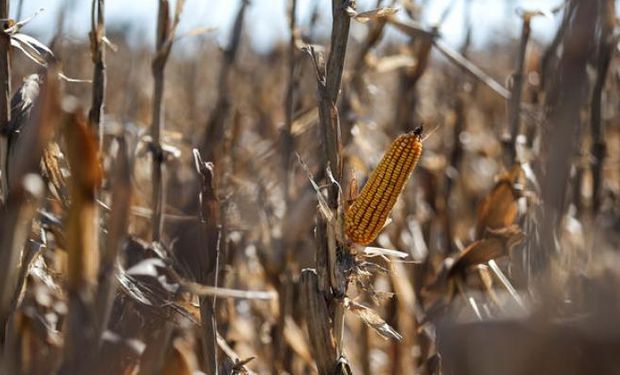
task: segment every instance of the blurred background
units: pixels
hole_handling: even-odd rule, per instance
[[[166,0],[105,1],[105,37],[91,38],[91,7],[101,0],[10,0],[10,18],[35,17],[11,37],[11,70],[0,67],[12,84],[12,122],[0,135],[11,144],[7,165],[16,171],[0,216],[0,368],[16,374],[82,373],[123,374],[275,373],[280,374],[618,374],[620,341],[620,81],[618,13],[615,0],[360,0],[355,3],[340,0],[334,17],[330,0],[186,1],[180,14]],[[362,245],[349,238],[344,214],[358,202],[367,218],[389,210],[389,219],[379,234]],[[421,146],[423,150],[410,178],[402,161]],[[381,159],[397,146],[395,139],[410,141],[400,157]],[[372,174],[388,188],[372,190]],[[393,187],[407,179],[399,199]]]

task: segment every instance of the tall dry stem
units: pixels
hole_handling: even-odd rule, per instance
[[[66,231],[68,260],[67,271],[67,286],[69,298],[69,306],[64,343],[64,358],[60,373],[65,374],[85,373],[94,357],[97,338],[95,334],[96,323],[95,306],[96,285],[99,266],[99,235],[97,216],[96,190],[100,184],[102,175],[98,160],[98,149],[96,140],[84,119],[80,108],[70,109],[66,115],[64,127],[64,137],[67,143],[67,154],[72,174],[70,186],[71,202],[67,218]]]
[[[601,192],[603,185],[603,167],[606,154],[605,128],[605,124],[602,118],[603,103],[602,102],[604,88],[614,50],[613,35],[613,31],[616,24],[616,20],[613,16],[615,13],[615,2],[609,0],[599,6],[599,22],[601,26],[599,32],[597,48],[598,48],[597,65],[596,77],[591,99],[590,123],[592,143],[590,151],[591,157],[591,165],[593,177],[592,206],[593,213],[598,213],[601,205]]]
[[[336,238],[344,238],[342,225],[343,221],[343,211],[340,205],[340,183],[342,176],[341,140],[338,109],[336,105],[340,90],[345,63],[346,50],[351,20],[346,8],[354,7],[354,3],[346,0],[332,0],[332,29],[330,51],[326,66],[324,66],[321,58],[315,54],[314,50],[310,48],[317,78],[320,133],[323,147],[322,166],[328,173],[328,203],[332,212],[338,217],[329,223],[321,218],[317,219],[317,249],[316,258],[317,276],[308,278],[304,287],[307,292],[315,289],[321,293],[317,294],[335,302],[335,308],[329,315],[330,319],[322,319],[322,324],[327,325],[331,324],[331,329],[324,328],[335,340],[335,352],[329,354],[328,359],[337,358],[343,355],[342,346],[344,319],[344,309],[343,298],[346,292],[347,284],[342,272],[342,268],[338,261],[340,252],[349,252]],[[316,345],[322,338],[313,337],[317,331],[312,325],[316,318],[306,314],[311,344]],[[325,373],[325,363],[321,364],[318,357],[317,362],[321,373]],[[324,352],[327,347],[321,348],[314,347],[315,352]],[[336,369],[336,362],[330,369]]]
[[[530,22],[532,16],[524,14],[522,17],[522,30],[520,44],[517,59],[517,65],[513,77],[513,85],[508,107],[509,113],[508,127],[507,134],[503,134],[505,145],[505,165],[508,169],[514,164],[516,156],[516,140],[520,130],[521,101],[524,81],[524,69],[526,53],[531,29]]]
[[[89,34],[91,46],[91,57],[94,65],[93,72],[93,87],[92,102],[88,117],[90,125],[94,133],[98,136],[99,142],[99,149],[102,150],[103,142],[103,128],[101,124],[103,115],[106,84],[106,80],[105,47],[104,43],[105,33],[105,0],[92,0],[91,9],[91,30]]]
[[[9,9],[9,0],[0,0],[0,20],[4,20],[1,25],[2,29],[0,32],[0,203],[4,204],[8,195],[9,184],[8,179],[8,144],[10,113],[11,77],[10,50],[10,35],[3,31],[8,27]]]
[[[163,227],[163,212],[165,204],[165,187],[163,175],[164,153],[161,144],[161,134],[164,128],[165,116],[163,96],[164,96],[164,77],[165,69],[174,40],[184,2],[180,0],[176,2],[176,8],[173,20],[171,20],[169,0],[159,0],[158,10],[156,44],[156,51],[152,63],[152,72],[154,80],[151,133],[152,169],[152,201],[153,213],[151,226],[153,241],[160,241]]]

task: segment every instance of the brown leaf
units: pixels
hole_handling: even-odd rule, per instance
[[[449,271],[449,275],[452,276],[468,268],[479,264],[483,264],[491,260],[507,255],[511,247],[523,240],[524,235],[518,226],[514,225],[501,229],[488,231],[488,237],[474,242],[459,254]]]
[[[517,216],[518,210],[517,201],[519,197],[519,193],[515,188],[515,184],[519,183],[523,176],[523,172],[517,164],[511,171],[502,176],[493,189],[484,199],[479,206],[477,223],[476,228],[476,238],[480,239],[485,236],[485,232],[489,229],[496,229],[508,227],[513,224]]]
[[[51,192],[58,201],[64,206],[68,206],[69,202],[68,189],[66,181],[62,172],[62,168],[60,164],[64,161],[64,157],[61,152],[59,146],[56,142],[52,142],[46,146],[46,147],[43,151],[43,156],[41,161],[42,171],[44,176],[47,180],[51,189]]]

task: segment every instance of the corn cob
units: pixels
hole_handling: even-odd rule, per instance
[[[422,151],[422,128],[419,127],[413,131],[399,136],[391,145],[370,177],[359,195],[348,209],[345,216],[345,231],[350,240],[359,244],[366,245],[374,241],[382,229],[391,211],[416,165]]]

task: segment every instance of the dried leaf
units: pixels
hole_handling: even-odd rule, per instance
[[[316,193],[319,205],[319,209],[321,213],[324,217],[327,222],[331,222],[334,220],[334,216],[332,212],[326,199],[321,191],[319,186],[314,180],[313,176],[307,165],[303,160],[299,154],[297,154],[298,160],[303,169],[306,173],[309,180]]]
[[[21,33],[10,34],[11,41],[11,45],[19,49],[34,62],[42,66],[47,66],[48,60],[54,56],[52,51],[45,45],[29,35]]]
[[[387,249],[378,247],[370,247],[366,246],[363,251],[364,255],[368,257],[385,256],[395,257],[402,259],[408,258],[409,254],[396,250]]]
[[[359,13],[350,7],[346,7],[347,14],[357,21],[361,23],[366,23],[372,20],[383,18],[390,16],[394,14],[398,11],[398,8],[392,7],[383,7],[363,12]]]
[[[508,173],[501,177],[491,192],[485,198],[479,206],[477,223],[476,228],[476,238],[481,240],[485,235],[485,231],[507,227],[513,224],[517,218],[518,208],[518,199],[520,195],[515,186],[522,179],[523,173],[519,165],[517,165]]]
[[[417,61],[415,57],[408,55],[394,55],[384,57],[378,60],[374,65],[375,70],[379,73],[385,73],[399,69],[404,68],[412,68],[416,66]]]
[[[72,78],[65,75],[64,73],[60,72],[58,73],[58,77],[66,82],[75,83],[85,83],[92,84],[93,81],[89,79],[82,79]]]
[[[553,10],[549,8],[529,10],[521,8],[517,8],[515,13],[525,21],[530,23],[531,19],[537,16],[543,16],[547,18],[552,19],[553,17]]]
[[[52,142],[47,145],[43,152],[43,156],[41,160],[42,170],[43,176],[47,181],[52,193],[59,202],[66,207],[69,203],[69,191],[66,180],[64,176],[61,164],[66,164],[65,158],[56,142]]]
[[[384,338],[398,340],[396,341],[401,341],[403,337],[380,317],[379,314],[370,308],[357,303],[349,299],[345,299],[345,306],[350,311],[357,315],[363,322],[373,329]]]
[[[176,39],[177,41],[186,37],[189,37],[202,35],[216,31],[218,29],[215,27],[197,27],[188,31],[177,36]]]
[[[166,266],[163,260],[158,258],[148,258],[134,265],[125,272],[129,275],[136,276],[146,276],[157,277],[160,273],[156,268],[165,268]]]
[[[10,26],[10,27],[5,30],[6,33],[13,34],[19,32],[24,26],[35,18],[46,9],[42,8],[39,8],[32,16],[28,17],[27,18],[20,21],[16,22],[13,20],[9,20]]]
[[[453,275],[475,265],[482,264],[494,259],[507,255],[511,247],[523,240],[524,234],[517,225],[512,226],[496,230],[489,230],[489,237],[476,241],[469,246],[462,252],[459,255],[450,269],[450,275]]]

